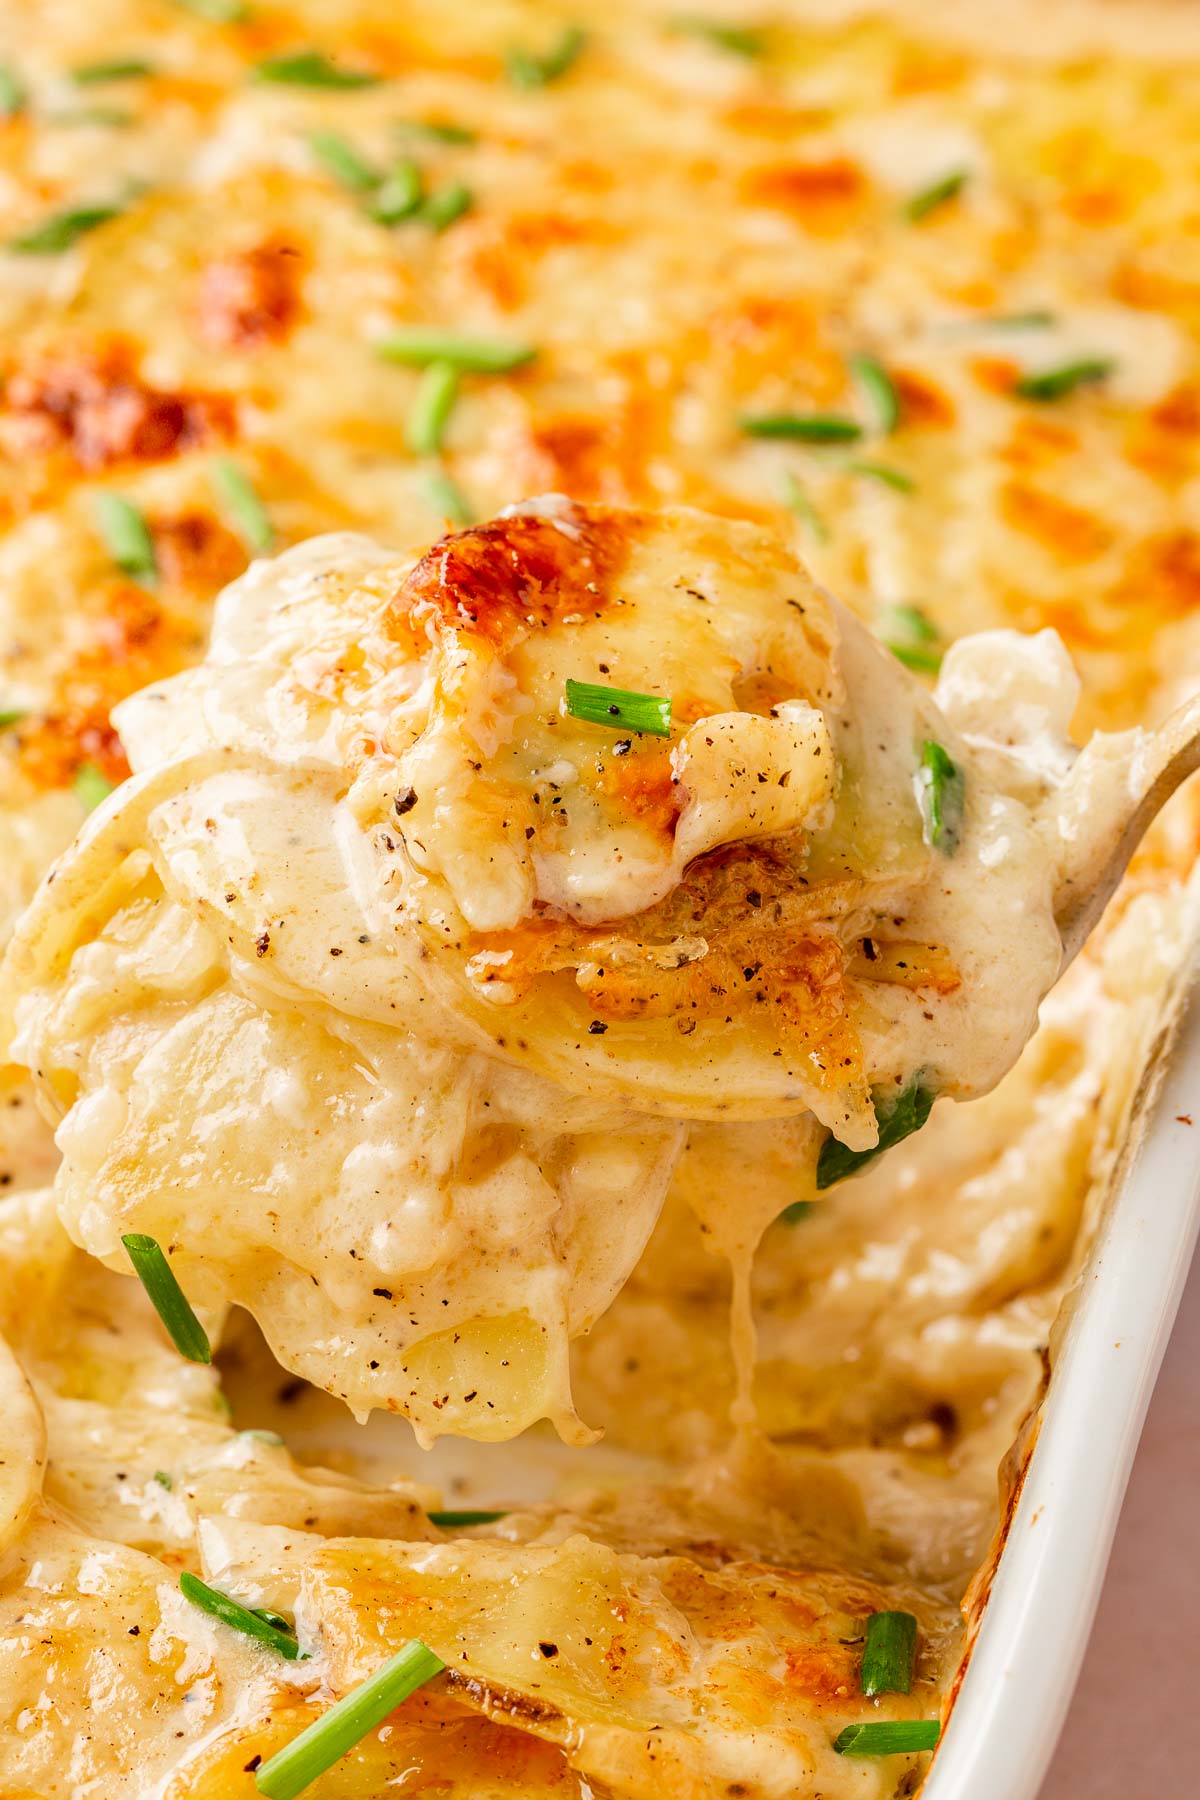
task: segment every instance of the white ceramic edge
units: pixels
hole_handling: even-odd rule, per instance
[[[1080,1672],[1125,1492],[1153,1387],[1176,1315],[1200,1225],[1200,988],[1193,983],[1140,1144],[1099,1236],[1049,1387],[1041,1428],[960,1692],[921,1800],[1034,1800],[1053,1753]],[[1194,1128],[1178,1121],[1180,1113],[1196,1119]]]

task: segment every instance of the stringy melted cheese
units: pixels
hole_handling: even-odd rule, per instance
[[[393,325],[437,323],[531,344],[539,356],[512,376],[466,378],[442,455],[475,518],[547,489],[644,507],[682,502],[792,535],[815,579],[887,633],[891,603],[919,603],[944,644],[978,629],[1058,630],[1084,678],[1076,732],[1152,719],[1198,685],[1200,288],[1192,146],[1200,97],[1198,20],[1179,4],[777,4],[764,11],[766,55],[734,56],[640,0],[575,0],[562,15],[523,0],[417,7],[378,0],[258,0],[240,25],[153,0],[0,1],[0,52],[32,97],[0,130],[5,238],[73,204],[117,200],[125,210],[59,256],[0,255],[0,714],[25,713],[0,731],[0,907],[13,920],[84,817],[74,771],[128,772],[108,715],[120,698],[203,657],[213,599],[248,555],[209,478],[213,454],[233,453],[266,502],[279,547],[347,529],[417,551],[448,523],[405,434],[420,375],[373,354]],[[854,1638],[882,1596],[923,1618],[915,1710],[932,1717],[955,1689],[959,1603],[996,1523],[995,1469],[1040,1382],[1043,1346],[1086,1253],[1138,1080],[1186,947],[1195,812],[1184,798],[1146,848],[1104,938],[1070,974],[1018,1069],[971,1107],[938,1106],[920,1135],[803,1218],[770,1225],[755,1257],[756,1405],[776,1448],[721,1481],[692,1457],[723,1443],[734,1381],[726,1328],[730,1273],[703,1224],[728,1185],[754,1202],[720,1241],[745,1259],[762,1223],[797,1197],[793,1170],[808,1141],[792,1120],[694,1128],[663,1217],[629,1283],[572,1357],[579,1409],[614,1440],[666,1458],[668,1473],[618,1504],[590,1449],[533,1530],[518,1516],[470,1534],[470,1576],[419,1578],[382,1540],[418,1538],[406,1495],[379,1488],[320,1513],[311,1469],[262,1483],[288,1453],[231,1437],[211,1375],[174,1357],[134,1283],[71,1250],[50,1202],[0,1201],[6,1438],[0,1480],[0,1785],[15,1792],[138,1800],[243,1791],[248,1773],[382,1658],[381,1617],[394,1596],[472,1658],[472,1679],[412,1700],[311,1792],[382,1800],[399,1782],[473,1800],[577,1800],[590,1791],[887,1799],[916,1782],[928,1759],[845,1761],[827,1749],[842,1722],[907,1712],[910,1701],[857,1695]],[[720,1572],[743,1700],[691,1738],[688,1764],[645,1763],[646,1717],[703,1715],[687,1686],[629,1697],[600,1654],[545,1701],[542,1640],[636,1591],[666,1633],[685,1615],[697,1659],[720,1658],[699,1605],[662,1580],[664,1554]],[[379,228],[309,150],[315,128],[337,130],[378,167],[411,150],[431,188],[466,182],[476,203],[451,229]],[[844,360],[864,348],[880,356],[902,395],[899,429],[848,450],[743,438],[738,414],[778,408],[866,414]],[[314,1664],[279,1664],[179,1600],[181,1563],[255,1604],[292,1605],[303,1579]],[[244,1350],[233,1322],[223,1364],[247,1423],[276,1423],[320,1461],[336,1433],[314,1397]],[[50,1182],[57,1153],[18,1074],[0,1074],[0,1178],[9,1196]],[[126,493],[148,516],[161,572],[153,592],[115,570],[92,513],[101,486]],[[391,79],[354,91],[276,87],[250,79],[260,58],[311,45]],[[584,26],[588,50],[559,82],[524,93],[504,79],[506,48],[550,49],[559,17]],[[519,1681],[469,1606],[527,1582],[545,1604],[523,1614]],[[1084,357],[1114,358],[1109,379],[1042,407],[1013,396],[1013,379]],[[516,1446],[488,1447],[468,1495],[503,1506],[526,1480]],[[511,1548],[545,1528],[635,1560],[521,1558]],[[76,87],[71,67],[144,55],[155,73],[111,86]],[[760,1608],[763,1562],[804,1593],[790,1626]],[[954,171],[967,174],[958,196],[912,227],[905,202]],[[459,122],[477,141],[458,145],[396,132],[407,120]],[[855,470],[882,461],[915,484],[906,492]],[[791,1637],[811,1614],[836,1636]],[[479,1548],[506,1535],[490,1573]],[[388,1443],[385,1482],[407,1464]],[[189,1488],[211,1454],[220,1476]]]

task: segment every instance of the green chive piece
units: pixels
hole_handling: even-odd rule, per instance
[[[475,517],[461,489],[445,471],[439,469],[427,474],[424,484],[426,495],[433,509],[460,528],[473,524]]]
[[[1038,374],[1027,375],[1016,381],[1012,391],[1018,397],[1041,402],[1055,401],[1072,393],[1080,386],[1101,381],[1111,374],[1116,363],[1110,358],[1093,357],[1081,359]]]
[[[961,837],[965,800],[965,776],[943,747],[935,741],[927,740],[923,743],[921,764],[917,774],[918,796],[925,821],[927,841],[946,855],[953,854]]]
[[[217,23],[243,23],[249,16],[249,8],[244,0],[174,0],[177,6],[198,16]]]
[[[313,153],[331,175],[344,187],[354,192],[366,193],[378,188],[380,181],[379,175],[358,153],[347,139],[339,133],[327,130],[316,130],[309,133],[307,141]]]
[[[861,1684],[864,1695],[871,1697],[886,1693],[908,1694],[911,1690],[914,1672],[917,1631],[917,1618],[909,1612],[898,1610],[873,1613],[867,1620],[866,1641],[861,1667]]]
[[[51,216],[40,225],[9,241],[8,249],[21,254],[56,254],[70,249],[81,237],[118,216],[122,209],[118,206],[109,204],[67,209]]]
[[[448,1510],[446,1511],[430,1511],[427,1515],[430,1522],[440,1528],[449,1529],[493,1523],[507,1516],[507,1510]]]
[[[905,666],[917,672],[935,674],[939,671],[942,660],[938,630],[920,608],[910,603],[890,606],[880,618],[878,631],[881,641]]]
[[[157,576],[157,562],[152,538],[145,517],[135,505],[123,496],[112,492],[100,492],[95,497],[95,511],[98,525],[113,562],[124,573],[146,585],[152,585]]]
[[[364,1683],[354,1689],[255,1772],[256,1789],[270,1800],[292,1800],[380,1724],[395,1708],[445,1668],[443,1662],[418,1639],[413,1639]]]
[[[280,1615],[246,1607],[210,1586],[188,1571],[180,1574],[179,1584],[184,1598],[232,1628],[277,1651],[288,1660],[298,1660],[300,1653],[295,1634]]]
[[[254,79],[260,82],[318,88],[350,90],[377,85],[383,78],[373,72],[340,68],[323,53],[315,50],[305,50],[268,58],[258,64],[254,71]]]
[[[94,811],[114,790],[114,785],[95,764],[84,762],[76,771],[72,781],[73,792],[88,813]]]
[[[585,722],[606,726],[616,730],[667,737],[671,734],[672,699],[602,685],[579,682],[568,678],[566,682],[566,711],[568,715]]]
[[[1050,328],[1057,323],[1057,316],[1048,310],[1035,309],[1005,314],[983,315],[965,323],[973,328],[1006,331]]]
[[[873,356],[860,353],[849,357],[848,368],[861,388],[875,416],[875,424],[878,432],[885,435],[895,430],[901,419],[901,403],[896,387],[881,362]]]
[[[783,414],[745,414],[739,419],[740,428],[746,436],[767,439],[789,439],[815,444],[857,442],[863,435],[862,427],[855,421],[841,415],[827,414]]]
[[[139,1234],[122,1235],[122,1243],[139,1278],[175,1346],[187,1360],[204,1364],[211,1364],[211,1349],[207,1335],[183,1293],[162,1249],[154,1238]]]
[[[741,27],[695,15],[683,15],[671,20],[669,29],[675,33],[704,39],[717,48],[748,59],[758,58],[766,52],[766,41],[762,31],[752,28]]]
[[[455,182],[438,189],[427,198],[420,207],[420,218],[438,232],[446,229],[471,210],[474,202],[472,191],[462,182]]]
[[[90,106],[51,115],[47,122],[58,126],[79,127],[94,126],[98,127],[121,128],[127,127],[134,122],[135,115],[127,109],[107,106]]]
[[[0,730],[8,729],[28,716],[27,709],[19,708],[10,708],[8,709],[0,709]]]
[[[908,493],[915,490],[915,482],[904,472],[886,464],[867,460],[853,460],[846,464],[847,472],[866,478],[872,479],[892,488],[897,492]]]
[[[13,117],[23,109],[27,98],[27,93],[23,83],[10,65],[0,65],[0,119]]]
[[[174,1483],[173,1478],[170,1474],[162,1470],[155,1470],[153,1476],[154,1481],[167,1491],[173,1490]]]
[[[796,478],[790,471],[785,471],[781,483],[781,494],[783,502],[794,515],[807,527],[815,542],[822,544],[828,543],[830,534],[828,528]]]
[[[969,178],[969,171],[964,168],[950,172],[910,197],[905,206],[905,213],[910,222],[919,223],[959,195]]]
[[[845,1728],[834,1741],[833,1748],[840,1755],[871,1757],[916,1753],[934,1749],[939,1741],[941,1728],[939,1720],[910,1720],[870,1722]]]
[[[143,59],[135,58],[96,61],[76,66],[71,72],[71,79],[78,86],[102,85],[109,82],[150,77],[155,73],[154,66]]]
[[[777,1216],[777,1222],[786,1224],[790,1226],[800,1223],[813,1213],[816,1203],[802,1200],[790,1204]]]
[[[824,1190],[859,1170],[880,1155],[920,1129],[927,1121],[935,1096],[932,1090],[923,1086],[916,1077],[889,1105],[876,1096],[874,1101],[879,1130],[878,1145],[864,1151],[853,1151],[831,1136],[824,1141],[818,1158],[816,1182],[818,1190]]]
[[[409,448],[417,455],[435,455],[440,451],[447,424],[458,396],[460,377],[458,368],[451,362],[442,360],[429,363],[422,376],[408,421],[406,435]]]
[[[410,217],[421,207],[423,195],[423,181],[419,165],[411,158],[405,158],[396,163],[379,184],[369,210],[373,218],[386,225],[397,224]]]
[[[221,503],[230,515],[243,542],[256,555],[268,555],[273,546],[275,534],[265,507],[245,473],[230,457],[216,459],[211,468],[211,478]]]
[[[402,133],[414,135],[447,145],[470,146],[478,141],[477,133],[466,127],[451,121],[427,120],[405,120],[398,122],[396,129]]]
[[[586,40],[585,32],[577,26],[568,26],[562,32],[555,46],[547,53],[540,56],[524,48],[516,47],[509,50],[505,59],[505,67],[509,80],[516,87],[526,91],[544,87],[556,81],[568,72],[583,50]]]
[[[523,344],[476,337],[430,327],[418,326],[397,329],[376,344],[376,353],[387,360],[424,367],[435,362],[449,362],[461,372],[494,374],[510,372],[532,361],[537,354],[536,349]]]

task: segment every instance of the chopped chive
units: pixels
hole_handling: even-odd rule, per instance
[[[19,708],[12,708],[8,709],[0,709],[0,730],[7,729],[24,719],[27,715],[27,709]]]
[[[452,362],[436,361],[426,366],[408,419],[406,436],[409,448],[417,455],[435,455],[440,451],[446,427],[458,395],[460,380],[459,370]]]
[[[152,538],[145,517],[137,507],[123,496],[112,492],[100,492],[95,497],[95,511],[98,525],[113,562],[124,573],[146,585],[152,585],[157,577],[157,562]]]
[[[380,176],[358,153],[343,135],[327,130],[314,130],[307,135],[309,147],[328,172],[344,187],[355,192],[370,192],[379,186]]]
[[[168,1473],[162,1470],[155,1470],[153,1476],[154,1481],[164,1489],[168,1491],[172,1491],[174,1486],[173,1477]]]
[[[916,777],[918,796],[925,822],[927,841],[949,856],[956,850],[961,833],[965,799],[965,776],[940,744],[928,739],[923,744],[921,764]]]
[[[282,1435],[272,1430],[261,1428],[246,1428],[237,1434],[242,1438],[247,1438],[253,1441],[261,1443],[269,1447],[281,1447],[285,1444]]]
[[[13,117],[23,109],[27,98],[27,93],[23,83],[10,65],[0,65],[0,119]]]
[[[474,523],[474,515],[461,489],[444,470],[439,469],[427,474],[424,484],[426,495],[432,507],[455,525],[465,527]]]
[[[890,465],[868,460],[854,460],[847,463],[847,472],[866,478],[872,479],[892,488],[896,491],[906,493],[914,491],[916,483],[908,475]]]
[[[51,115],[47,121],[55,125],[68,126],[96,126],[116,128],[124,128],[134,123],[135,115],[127,109],[107,106],[90,106]]]
[[[762,56],[766,48],[765,36],[760,30],[728,24],[717,20],[711,20],[699,15],[682,15],[670,21],[669,29],[675,33],[704,39],[717,48],[748,59]]]
[[[521,47],[513,47],[506,53],[505,66],[508,77],[513,86],[526,91],[541,88],[557,80],[567,73],[582,52],[586,41],[585,33],[577,26],[566,26],[556,44],[547,54],[539,55]]]
[[[267,555],[273,547],[275,534],[265,507],[247,476],[230,457],[216,459],[211,468],[211,479],[221,502],[232,518],[238,533],[247,547],[256,555]]]
[[[871,1697],[886,1693],[908,1694],[912,1688],[918,1620],[909,1612],[897,1610],[874,1613],[867,1619],[866,1642],[861,1665],[861,1684],[864,1695]]]
[[[941,1726],[938,1720],[912,1720],[908,1721],[877,1721],[846,1727],[835,1740],[832,1748],[840,1755],[870,1757],[915,1753],[934,1749],[939,1741]]]
[[[959,195],[969,178],[969,170],[961,169],[949,173],[911,196],[905,205],[905,213],[910,222],[918,223]]]
[[[288,1660],[298,1660],[300,1653],[295,1634],[280,1615],[246,1607],[228,1596],[209,1586],[189,1571],[180,1574],[179,1584],[184,1597],[192,1603],[234,1629],[277,1651]]]
[[[856,421],[840,415],[828,414],[785,414],[743,414],[739,420],[740,428],[745,435],[765,439],[789,439],[816,444],[855,442],[863,436],[862,428]]]
[[[449,1529],[493,1523],[507,1516],[507,1510],[442,1510],[429,1512],[427,1516],[430,1522],[440,1528]]]
[[[423,183],[420,168],[412,158],[404,158],[397,162],[379,184],[369,209],[372,217],[381,223],[390,225],[399,223],[415,214],[422,205]]]
[[[567,715],[582,721],[605,726],[618,730],[667,737],[671,732],[671,699],[603,685],[579,682],[567,678],[565,702]]]
[[[244,0],[175,0],[175,4],[198,16],[217,23],[237,23],[245,21],[249,16],[249,8]]]
[[[861,388],[875,415],[876,429],[884,435],[895,430],[901,419],[901,403],[896,387],[883,365],[877,358],[867,354],[856,354],[849,358],[848,367]]]
[[[881,641],[905,666],[918,672],[937,674],[942,662],[938,630],[919,607],[907,603],[892,606],[881,616],[878,629]]]
[[[449,145],[466,146],[475,144],[478,140],[477,133],[466,127],[451,121],[427,120],[406,120],[398,122],[396,129],[404,133],[411,134]]]
[[[818,1190],[824,1190],[859,1170],[880,1155],[920,1129],[927,1121],[935,1096],[932,1090],[923,1086],[919,1078],[914,1078],[889,1105],[876,1096],[874,1102],[879,1132],[877,1145],[865,1151],[853,1151],[831,1136],[823,1142],[818,1158],[816,1182]]]
[[[375,1729],[394,1709],[444,1668],[442,1661],[419,1640],[413,1639],[364,1683],[354,1689],[255,1772],[256,1789],[270,1800],[292,1800]]]
[[[421,219],[438,232],[446,229],[472,209],[474,197],[471,190],[462,182],[456,182],[447,185],[430,194],[419,209]]]
[[[76,771],[72,781],[72,789],[87,813],[92,813],[114,790],[114,785],[94,763],[84,762]]]
[[[964,328],[1007,331],[1050,328],[1058,321],[1055,314],[1042,308],[1005,314],[981,315],[975,319],[964,322]]]
[[[777,1217],[777,1222],[792,1225],[799,1223],[811,1215],[815,1207],[815,1202],[802,1200],[789,1204]]]
[[[1080,359],[1040,373],[1024,376],[1015,382],[1012,392],[1019,397],[1042,402],[1053,401],[1071,394],[1079,386],[1098,382],[1106,378],[1115,368],[1114,359],[1095,357]]]
[[[78,86],[102,85],[109,82],[150,77],[155,73],[154,66],[143,59],[127,58],[97,61],[79,65],[71,70],[71,79]]]
[[[140,1280],[175,1346],[188,1361],[211,1364],[211,1349],[207,1335],[183,1293],[162,1249],[154,1238],[139,1234],[126,1234],[121,1240]]]
[[[7,248],[21,254],[55,254],[68,250],[83,236],[119,215],[123,208],[109,204],[86,207],[69,208],[52,215],[41,224],[9,241]]]
[[[476,337],[431,327],[417,326],[397,329],[376,344],[376,353],[385,359],[418,366],[427,366],[434,362],[449,362],[462,373],[504,373],[517,369],[534,359],[537,350],[523,344]]]
[[[350,90],[377,85],[383,78],[373,72],[341,68],[323,53],[315,50],[305,50],[268,58],[259,63],[254,70],[254,79],[260,82],[318,88]]]
[[[785,471],[781,483],[781,495],[784,503],[800,521],[806,525],[815,541],[822,544],[827,543],[830,535],[828,528],[796,478],[790,471]]]

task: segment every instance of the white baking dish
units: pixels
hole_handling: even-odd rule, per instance
[[[1153,1059],[1133,1127],[1134,1145],[1090,1258],[1052,1372],[1038,1434],[975,1645],[921,1800],[1034,1800],[1052,1755],[1081,1667],[1126,1487],[1156,1376],[1180,1301],[1200,1222],[1200,991],[1193,990],[1172,1032],[1166,1032]]]

